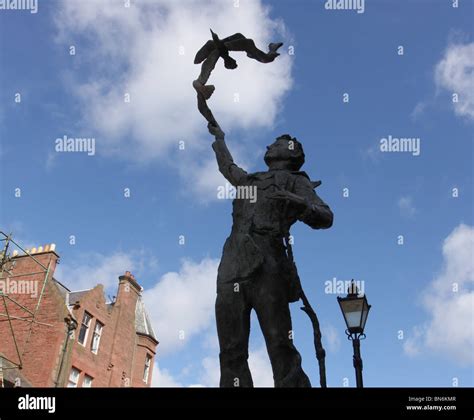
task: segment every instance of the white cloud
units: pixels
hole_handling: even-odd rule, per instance
[[[90,253],[81,255],[73,262],[66,262],[57,266],[55,273],[55,277],[72,290],[81,290],[93,288],[98,284],[102,284],[105,290],[111,293],[115,293],[118,286],[118,277],[126,271],[133,271],[140,266],[136,254],[118,252],[108,256],[97,253]]]
[[[211,324],[214,316],[214,307],[216,292],[216,284],[218,260],[207,258],[198,263],[188,260],[184,261],[179,272],[169,272],[162,276],[153,287],[144,291],[144,300],[154,328],[160,342],[159,348],[160,356],[183,347],[188,343],[190,338],[205,331]]]
[[[53,153],[51,150],[49,153],[48,151],[47,157],[45,161],[45,167],[47,171],[48,171],[52,170],[55,165],[57,157],[58,157],[58,153]]]
[[[368,159],[369,160],[373,163],[378,164],[382,159],[383,158],[383,154],[380,150],[380,145],[378,141],[376,144],[373,144],[364,149],[361,150],[361,154],[364,159]]]
[[[159,341],[158,352],[159,358],[186,345],[192,337],[199,333],[203,333],[205,338],[205,347],[217,353],[215,329],[210,329],[213,322],[218,260],[206,258],[197,263],[189,260],[184,260],[179,272],[169,272],[160,277],[153,287],[146,288],[143,293],[143,298]],[[73,290],[89,289],[100,283],[110,293],[115,293],[118,282],[118,277],[128,270],[134,272],[139,283],[141,279],[140,274],[150,276],[156,267],[156,261],[142,251],[130,251],[126,254],[119,252],[109,255],[93,253],[79,255],[74,263],[63,263],[57,267],[55,277]],[[184,386],[168,369],[161,369],[157,363],[155,364],[151,386],[176,387]],[[180,339],[180,332],[184,332],[184,339]]]
[[[323,345],[326,344],[329,351],[334,352],[338,351],[340,347],[341,342],[339,333],[337,329],[332,325],[327,325],[323,327],[322,328]]]
[[[216,328],[210,328],[207,332],[203,337],[201,343],[203,349],[209,350],[213,352],[218,352],[219,350],[219,344],[217,332]]]
[[[254,387],[273,387],[274,385],[272,369],[265,345],[255,350],[249,352],[249,366],[252,376]],[[201,382],[203,386],[210,387],[219,387],[220,371],[219,360],[217,356],[210,356],[203,359],[202,363],[203,369],[203,373],[201,377]]]
[[[268,354],[265,345],[255,350],[249,352],[249,366],[251,371],[254,384],[255,387],[273,387],[274,383],[272,370]]]
[[[423,306],[429,314],[430,318],[426,324],[416,327],[412,336],[408,338],[404,345],[405,354],[414,355],[420,354],[426,351],[434,351],[461,365],[474,364],[474,293],[473,289],[474,281],[474,227],[461,224],[453,230],[445,240],[443,246],[443,256],[444,262],[442,271],[433,281],[430,286],[423,294]]]
[[[269,18],[269,9],[261,4],[261,0],[241,0],[238,7],[234,7],[233,2],[184,0],[180,1],[158,0],[151,2],[133,2],[130,8],[125,8],[123,0],[102,0],[85,2],[67,1],[62,3],[56,17],[59,42],[66,46],[76,44],[76,72],[69,75],[69,81],[81,102],[84,120],[97,137],[98,152],[117,154],[126,159],[145,161],[166,156],[170,150],[177,150],[178,140],[184,140],[188,147],[195,148],[200,144],[200,138],[206,132],[206,122],[197,110],[195,92],[191,85],[201,68],[193,63],[195,52],[210,38],[209,27],[223,37],[238,31],[253,39],[265,51],[269,43],[286,37],[283,22]],[[239,67],[234,71],[226,70],[220,61],[208,82],[216,85],[216,91],[209,103],[223,129],[267,127],[273,124],[280,107],[283,96],[291,86],[291,58],[284,53],[275,62],[265,65],[248,58],[242,53],[234,53]],[[124,103],[124,93],[131,93],[131,103]],[[239,93],[239,102],[234,102],[234,93]],[[180,48],[184,48],[184,54],[180,55]]]
[[[426,110],[427,106],[427,103],[425,102],[418,102],[415,106],[410,116],[411,116],[412,120],[416,121],[420,117],[423,115]]]
[[[212,356],[208,356],[202,360],[202,364],[203,372],[201,376],[201,382],[202,386],[211,387],[218,387],[220,378],[220,370],[219,359],[217,355]]]
[[[193,180],[188,184],[187,182],[183,192],[187,194],[192,192],[201,203],[205,203],[216,200],[217,196],[218,187],[225,184],[226,180],[218,170],[217,162],[214,156],[214,152],[209,144],[208,153],[210,157],[189,161],[186,164],[180,165],[178,169],[181,177],[184,179]]]
[[[176,380],[173,376],[168,370],[164,369],[160,369],[159,364],[155,362],[155,363],[152,375],[152,380],[151,387],[166,387],[170,388],[183,387],[183,384]]]
[[[412,332],[412,336],[408,337],[405,341],[403,347],[404,352],[409,356],[413,357],[418,356],[421,352],[420,340],[424,340],[423,339],[424,328],[419,326],[415,326]]]
[[[178,1],[158,0],[151,2],[133,2],[130,8],[125,8],[123,0],[103,0],[84,2],[68,1],[62,2],[55,19],[58,30],[57,40],[65,48],[75,44],[77,54],[72,57],[72,69],[65,77],[66,84],[78,98],[81,108],[84,130],[97,138],[97,152],[144,164],[159,159],[165,160],[186,180],[192,177],[194,185],[183,188],[205,202],[216,199],[216,187],[224,182],[218,171],[210,144],[212,140],[206,129],[207,123],[197,110],[195,92],[191,84],[200,72],[200,66],[193,64],[195,52],[210,38],[209,27],[223,37],[239,31],[254,40],[258,47],[266,51],[268,43],[280,40],[291,42],[283,22],[269,17],[269,7],[263,6],[261,0],[240,0],[239,7],[234,7],[234,2],[185,0]],[[273,124],[281,107],[283,98],[292,85],[291,71],[292,61],[282,48],[282,55],[271,64],[262,64],[246,57],[245,53],[233,53],[239,68],[229,71],[219,61],[208,82],[217,88],[209,104],[221,126],[228,133],[237,128],[251,129],[253,133],[259,128],[266,128]],[[237,162],[255,161],[255,144],[252,151],[243,150],[243,157]],[[185,140],[186,151],[178,152],[178,143]],[[169,159],[170,153],[179,153],[179,159]],[[130,103],[123,102],[125,93],[130,94]],[[239,94],[239,102],[234,102],[234,94]]]
[[[194,160],[185,160],[179,168],[179,172],[183,179],[192,179],[192,183],[186,183],[185,193],[193,193],[201,203],[206,203],[217,199],[218,187],[225,186],[228,182],[218,170],[218,166],[216,161],[214,152],[211,147],[211,142],[209,142],[208,151],[207,150],[208,157],[204,157],[198,161]],[[227,142],[235,163],[245,170],[251,166],[250,161],[242,147],[234,143]]]
[[[448,91],[451,95],[457,93],[459,97],[459,101],[453,103],[455,113],[460,116],[474,119],[474,42],[467,44],[452,44],[448,46],[442,59],[436,66],[435,71],[435,80],[437,87]]]
[[[155,363],[151,387],[219,387],[220,371],[218,352],[213,355],[204,357],[201,362],[201,373],[199,378],[200,382],[196,383],[183,384],[183,382],[178,380],[167,370],[163,370],[159,368],[158,363]],[[251,371],[254,387],[272,387],[274,386],[272,369],[265,346],[263,346],[255,350],[249,352],[249,367]]]
[[[408,196],[402,196],[398,201],[398,207],[400,211],[403,216],[412,217],[417,213],[417,210],[414,205],[412,197]]]

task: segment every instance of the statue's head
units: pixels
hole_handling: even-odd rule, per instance
[[[268,146],[264,158],[265,162],[270,169],[276,168],[281,169],[286,169],[294,171],[298,171],[305,162],[305,156],[302,145],[297,139],[292,137],[288,134],[284,134],[276,138],[275,142]]]

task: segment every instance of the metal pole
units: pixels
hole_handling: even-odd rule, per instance
[[[360,353],[360,341],[359,337],[355,336],[352,339],[354,355],[353,353],[353,364],[355,369],[356,377],[356,384],[357,388],[363,388],[363,380],[362,376],[363,364]]]

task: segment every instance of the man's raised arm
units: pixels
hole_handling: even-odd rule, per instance
[[[225,134],[219,126],[214,126],[208,123],[208,128],[210,133],[215,136],[215,140],[212,145],[214,151],[216,155],[216,159],[218,164],[219,170],[230,183],[235,186],[245,183],[247,176],[247,172],[235,164],[231,154],[224,140]]]

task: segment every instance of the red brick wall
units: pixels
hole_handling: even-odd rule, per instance
[[[73,310],[74,316],[79,324],[74,335],[74,340],[69,367],[73,366],[81,371],[78,386],[82,386],[85,373],[93,378],[93,387],[108,387],[109,383],[110,371],[108,370],[112,349],[113,337],[115,325],[115,318],[112,312],[108,310],[104,297],[103,285],[98,285],[81,298],[80,306]],[[78,341],[79,334],[83,318],[86,311],[92,316],[92,318],[86,340],[82,346]],[[97,321],[101,322],[104,326],[102,332],[98,351],[95,355],[91,350],[91,345],[93,336],[93,332]]]
[[[137,300],[141,292],[141,288],[131,276],[121,276],[116,301],[113,305],[106,305],[103,286],[99,285],[81,296],[79,304],[71,309],[72,313],[78,324],[71,339],[67,339],[67,325],[65,318],[70,317],[70,313],[52,278],[58,257],[53,251],[34,255],[45,267],[51,262],[49,279],[40,303],[36,319],[40,324],[32,324],[30,341],[27,341],[31,323],[13,318],[12,323],[23,364],[22,374],[36,387],[66,386],[72,366],[81,371],[78,386],[82,386],[85,373],[93,378],[92,387],[141,387],[150,386],[154,358],[157,342],[149,337],[137,334],[135,328],[135,313]],[[33,312],[37,305],[45,274],[42,268],[26,255],[14,258],[16,262],[12,270],[11,281],[27,280],[31,283],[36,281],[38,297],[25,293],[8,294],[13,299]],[[0,352],[12,362],[19,362],[2,299],[0,297]],[[78,340],[81,324],[86,310],[92,317],[85,345],[79,344]],[[94,329],[97,321],[101,322],[103,326],[98,353],[94,354],[91,350],[91,346]],[[7,308],[11,317],[25,317],[29,315],[24,309],[7,300]],[[143,382],[143,375],[146,354],[153,356],[148,383]],[[61,377],[58,382],[58,374],[61,369]],[[37,273],[30,276],[27,273]]]
[[[27,311],[5,298],[6,308],[2,298],[0,298],[0,353],[15,363],[19,362],[8,320],[5,315],[7,311],[12,319],[12,326],[23,363],[22,373],[34,387],[51,387],[55,385],[62,353],[62,347],[66,339],[67,328],[64,320],[68,312],[58,291],[51,279],[55,269],[58,257],[53,251],[34,255],[37,260],[47,267],[51,261],[50,272],[36,317],[37,324],[14,318],[15,317],[33,319]],[[11,293],[12,289],[6,290],[8,296],[29,310],[34,311],[40,297],[45,275],[44,270],[31,258],[27,256],[14,257],[15,264],[11,270],[11,277],[5,273],[1,274],[0,281],[4,281],[8,278],[17,284],[20,280],[27,283],[30,288]],[[37,296],[31,296],[32,290],[31,286],[35,283],[37,287]],[[30,326],[32,331],[28,342],[27,340],[30,333]],[[31,276],[27,273],[36,273]]]
[[[149,387],[151,383],[156,349],[157,343],[149,337],[144,335],[139,334],[137,337],[137,346],[133,363],[133,374],[132,387]],[[150,369],[147,382],[145,383],[143,380],[146,356],[148,354],[151,358]]]
[[[116,302],[114,306],[114,312],[116,311],[117,320],[114,343],[115,348],[129,349],[127,352],[121,351],[114,351],[112,357],[113,368],[110,386],[132,386],[133,362],[136,346],[137,335],[135,329],[135,317],[136,303],[139,297],[139,291],[135,283],[125,276],[120,276],[119,287]]]
[[[140,292],[135,282],[131,281],[125,276],[121,276],[116,301],[112,306],[107,306],[104,297],[103,287],[99,285],[82,297],[79,308],[73,310],[74,315],[78,322],[72,353],[70,367],[74,367],[82,372],[77,386],[82,386],[83,379],[86,374],[94,378],[92,387],[126,387],[133,386],[140,387],[149,386],[150,382],[144,383],[142,379],[145,360],[145,349],[153,356],[156,348],[156,342],[148,337],[140,338],[135,332],[135,315],[136,303]],[[78,340],[80,327],[86,310],[92,317],[85,345],[79,344]],[[102,332],[98,354],[94,354],[91,350],[92,337],[96,321],[100,321],[104,326]],[[138,381],[134,377],[141,371]],[[135,369],[134,361],[137,365]]]

